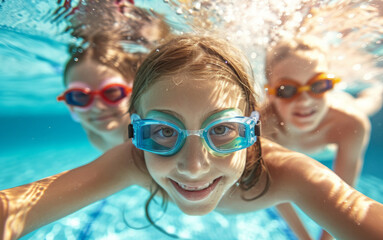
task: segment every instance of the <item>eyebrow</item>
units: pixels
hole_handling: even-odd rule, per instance
[[[180,121],[185,122],[185,121],[184,117],[179,114],[178,113],[171,110],[165,109],[158,109],[154,110],[157,111],[162,112],[167,114],[172,115],[179,119]],[[233,108],[218,108],[220,109],[216,109],[205,114],[204,114],[202,119],[206,120],[209,117],[216,113],[224,111]]]
[[[171,110],[163,109],[154,109],[148,112],[155,111],[164,113],[174,116],[183,122],[184,122],[185,119],[179,114],[178,113]],[[148,114],[147,112],[146,115]]]

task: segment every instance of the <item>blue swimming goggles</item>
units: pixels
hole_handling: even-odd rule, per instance
[[[204,129],[196,130],[188,130],[182,129],[178,126],[170,122],[151,119],[142,119],[136,114],[131,114],[131,123],[128,130],[129,138],[133,138],[132,142],[139,149],[164,156],[170,156],[176,154],[183,146],[188,136],[195,135],[203,138],[208,147],[215,152],[225,154],[231,153],[249,147],[255,143],[260,133],[260,129],[259,112],[253,111],[250,117],[238,116],[217,119],[209,124]]]

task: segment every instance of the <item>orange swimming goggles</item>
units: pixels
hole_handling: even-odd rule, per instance
[[[265,89],[269,95],[274,95],[279,98],[290,99],[297,96],[302,92],[306,91],[313,97],[319,98],[323,96],[325,92],[326,92],[334,88],[335,84],[340,82],[342,80],[336,77],[333,74],[319,73],[309,80],[308,84],[302,86],[297,83],[293,80],[287,79],[282,79],[276,87],[272,87],[266,84]]]

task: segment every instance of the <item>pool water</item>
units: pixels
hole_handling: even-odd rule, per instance
[[[72,121],[64,104],[56,103],[56,97],[63,89],[61,74],[63,65],[67,58],[66,45],[71,39],[67,36],[61,36],[56,34],[60,26],[54,26],[43,19],[30,19],[34,15],[45,16],[57,1],[38,2],[8,1],[0,1],[0,167],[0,190],[28,183],[88,163],[102,154],[90,145],[80,125]],[[82,209],[68,216],[39,229],[23,237],[23,240],[34,239],[174,239],[153,228],[145,219],[143,199],[149,197],[148,192],[138,187],[131,187]],[[296,239],[289,228],[273,208],[246,214],[226,216],[214,212],[205,216],[199,217],[185,215],[175,206],[170,204],[165,214],[156,223],[166,231],[186,239]],[[383,163],[380,159],[383,153],[383,111],[371,117],[372,127],[371,141],[366,153],[364,168],[357,189],[368,196],[383,203]],[[301,214],[312,235],[317,239],[321,229],[301,212]],[[160,207],[155,204],[150,209],[155,219],[163,213]],[[331,160],[324,160],[324,164],[331,167]],[[12,13],[16,9],[16,21]],[[141,3],[148,4],[147,0]]]

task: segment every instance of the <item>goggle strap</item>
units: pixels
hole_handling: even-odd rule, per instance
[[[128,137],[130,138],[134,138],[134,133],[133,124],[129,124],[128,127]]]
[[[261,122],[259,119],[254,127],[254,132],[255,136],[260,136],[261,132]]]

